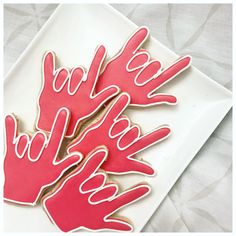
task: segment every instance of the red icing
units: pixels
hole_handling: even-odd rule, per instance
[[[140,134],[140,130],[139,127],[135,126],[132,127],[125,133],[121,136],[119,141],[118,144],[120,149],[126,149],[126,147],[127,147],[131,144],[135,143]]]
[[[128,93],[131,98],[131,105],[140,106],[149,106],[163,103],[170,104],[174,104],[178,101],[174,96],[166,94],[159,94],[155,91],[168,82],[190,66],[191,60],[191,56],[186,56],[181,58],[172,65],[164,70],[163,72],[159,61],[150,59],[150,55],[146,50],[140,49],[141,45],[146,41],[149,35],[149,30],[145,27],[140,27],[129,39],[125,44],[119,53],[109,60],[105,66],[96,86],[96,91],[98,92],[111,85],[116,85],[123,91]]]
[[[135,70],[140,68],[143,67],[144,64],[148,63],[149,59],[150,59],[148,54],[145,51],[144,53],[140,53],[139,55],[139,53],[135,54],[132,61],[129,61],[131,62],[127,64],[127,68],[130,70]]]
[[[114,124],[111,128],[110,134],[112,138],[113,137],[114,137],[122,133],[123,133],[123,131],[128,128],[129,128],[130,124],[128,118],[124,116],[123,115],[120,119],[119,118],[115,124],[114,122]]]
[[[54,224],[56,224],[59,229],[65,232],[72,232],[80,229],[99,230],[104,230],[106,229],[120,231],[131,231],[132,227],[129,223],[121,219],[112,217],[111,215],[121,208],[142,198],[150,192],[150,188],[148,185],[140,184],[135,186],[130,189],[125,191],[121,194],[117,194],[118,187],[114,184],[104,184],[100,187],[100,180],[97,178],[92,178],[105,160],[107,155],[106,149],[98,148],[94,152],[89,154],[84,164],[64,179],[62,184],[51,194],[46,197],[42,202],[46,212]],[[84,182],[90,183],[90,189],[94,190],[85,193],[80,190]],[[94,179],[91,183],[90,178]],[[97,180],[99,184],[96,183]]]
[[[80,68],[76,68],[71,75],[71,77],[69,89],[72,93],[76,91],[77,90],[77,86],[81,83],[81,81],[83,78],[84,74],[84,70],[83,70]]]
[[[100,202],[107,201],[114,197],[116,194],[118,190],[118,187],[115,185],[108,185],[104,186],[101,190],[99,190],[94,194],[90,197],[90,199],[91,203],[95,204]]]
[[[40,132],[41,133],[36,133],[31,139],[31,144],[30,146],[28,155],[29,155],[31,159],[36,160],[38,159],[44,147],[46,141],[45,136],[44,134]]]
[[[153,175],[154,171],[151,166],[144,162],[135,159],[135,154],[156,143],[161,141],[169,135],[170,131],[169,127],[162,127],[142,136],[136,126],[132,126],[120,125],[120,116],[129,104],[130,98],[128,94],[122,93],[115,101],[102,118],[94,124],[86,128],[69,146],[67,150],[68,153],[78,151],[86,155],[97,146],[104,145],[108,148],[109,152],[108,158],[102,166],[103,169],[109,173],[120,174],[135,172],[149,175]],[[114,129],[115,129],[117,135],[114,138]],[[114,125],[118,122],[119,129]],[[128,122],[130,125],[130,121],[126,118]],[[123,126],[124,130],[120,131]]]
[[[22,134],[18,137],[16,118],[12,115],[8,115],[5,120],[6,138],[6,150],[4,164],[5,179],[4,188],[4,199],[11,202],[28,205],[35,205],[44,189],[58,180],[59,178],[67,169],[76,164],[81,160],[81,155],[75,154],[68,156],[61,161],[57,160],[57,155],[63,138],[66,131],[69,115],[69,111],[65,109],[62,109],[57,113],[49,138],[44,133],[40,132],[35,133],[33,137],[26,134]]]
[[[152,61],[152,63],[151,61],[147,67],[146,67],[141,71],[140,71],[139,75],[136,80],[137,83],[140,84],[146,83],[147,80],[151,78],[154,78],[156,74],[157,74],[160,69],[161,65],[160,62],[156,61]]]
[[[71,112],[71,119],[67,130],[66,137],[72,137],[75,133],[82,121],[83,121],[91,117],[103,104],[117,93],[119,89],[117,87],[111,86],[107,87],[98,94],[94,95],[94,87],[97,82],[99,71],[100,73],[100,68],[105,57],[106,52],[104,47],[100,46],[96,52],[87,74],[82,67],[77,67],[70,71],[65,68],[55,69],[55,54],[52,52],[48,52],[45,56],[43,62],[43,85],[38,104],[39,106],[39,112],[36,127],[40,130],[50,131],[55,115],[61,107],[67,107]]]
[[[104,173],[95,173],[97,174],[93,176],[81,185],[81,188],[82,192],[87,192],[93,190],[94,188],[96,189],[101,187],[105,182],[106,177]]]
[[[16,151],[16,152],[20,158],[23,156],[27,149],[28,143],[28,135],[22,134],[24,135],[19,136],[18,138],[18,142],[17,142],[15,147]]]

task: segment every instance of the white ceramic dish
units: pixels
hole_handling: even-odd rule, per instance
[[[181,174],[231,107],[231,93],[192,66],[190,69],[182,74],[163,89],[162,92],[171,92],[177,96],[179,102],[177,106],[162,106],[145,109],[131,109],[127,111],[133,121],[138,123],[142,128],[143,132],[147,132],[162,124],[169,124],[173,131],[171,136],[168,140],[141,153],[140,156],[151,163],[156,169],[158,173],[154,178],[145,178],[137,175],[117,177],[123,187],[127,187],[140,181],[145,180],[150,184],[153,190],[151,195],[144,200],[121,210],[120,214],[130,218],[134,225],[135,231],[139,232],[143,227],[160,204],[177,179]],[[102,43],[107,47],[109,56],[113,56],[120,48],[137,26],[118,12],[108,5],[60,5],[21,56],[7,76],[4,85],[4,110],[5,114],[13,112],[23,121],[23,130],[33,130],[37,112],[36,100],[39,93],[42,81],[41,74],[41,62],[44,52],[49,49],[56,52],[61,64],[69,66],[83,65],[87,67],[97,45]],[[53,226],[40,206],[34,208],[18,206],[4,203],[4,221],[5,231],[12,232],[56,232],[57,228]],[[161,60],[165,66],[179,57],[153,38],[144,46],[150,51],[152,56]]]

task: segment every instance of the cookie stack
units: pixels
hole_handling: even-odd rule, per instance
[[[126,231],[133,231],[132,223],[127,219],[115,217],[114,214],[120,209],[147,196],[152,191],[148,183],[140,183],[122,192],[119,191],[118,184],[108,180],[108,175],[125,175],[128,179],[130,174],[135,173],[152,177],[156,173],[151,165],[135,156],[141,151],[166,139],[170,134],[170,128],[164,125],[149,133],[143,135],[139,126],[132,123],[130,119],[123,114],[128,106],[143,107],[154,106],[160,104],[176,104],[177,100],[175,96],[156,92],[158,89],[190,66],[191,56],[183,56],[163,71],[161,62],[151,57],[147,50],[140,48],[148,38],[149,30],[145,27],[140,27],[127,41],[118,54],[106,62],[106,48],[99,45],[87,71],[80,66],[69,69],[65,67],[56,68],[54,52],[49,51],[43,56],[42,70],[43,84],[38,100],[38,112],[36,122],[36,131],[32,134],[22,133],[18,135],[17,118],[11,114],[7,115],[5,119],[5,151],[4,170],[5,174],[4,193],[4,200],[16,204],[35,206],[41,203],[50,220],[61,230],[65,232],[71,232],[83,229],[97,231],[105,230]]]

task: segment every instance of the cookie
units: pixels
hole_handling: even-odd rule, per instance
[[[62,107],[68,108],[71,112],[71,119],[65,136],[69,138],[73,137],[80,126],[86,119],[88,119],[98,111],[105,103],[119,92],[119,88],[116,86],[109,86],[95,95],[94,92],[100,70],[106,54],[106,49],[101,45],[96,51],[93,59],[87,73],[85,71],[83,67],[76,67],[71,70],[64,67],[56,69],[55,66],[55,54],[50,51],[46,53],[43,59],[43,83],[38,102],[38,114],[36,124],[37,129],[49,132],[53,122],[56,112]]]
[[[156,91],[169,82],[178,75],[189,67],[191,63],[191,57],[187,56],[181,57],[167,68],[163,69],[162,63],[155,59],[151,59],[150,53],[146,50],[140,48],[147,40],[149,36],[149,29],[146,27],[139,27],[127,41],[117,55],[116,55],[107,62],[100,76],[96,87],[96,91],[99,92],[105,88],[111,86],[118,86],[122,91],[127,93],[130,95],[131,99],[130,105],[144,107],[162,104],[167,104],[172,105],[177,103],[177,98],[172,95],[161,93],[157,93]]]
[[[87,127],[79,134],[77,138],[68,145],[67,152],[68,154],[74,152],[80,152],[85,156],[92,150],[98,146],[105,145],[109,151],[108,160],[101,166],[107,173],[118,174],[136,173],[148,175],[154,175],[155,172],[151,166],[146,162],[135,159],[135,155],[149,147],[160,142],[168,137],[170,133],[170,128],[166,126],[159,127],[153,131],[144,135],[141,134],[140,126],[136,125],[132,125],[130,119],[122,114],[130,103],[130,96],[126,93],[121,93],[115,100],[110,107],[108,107],[106,111],[99,120]]]
[[[43,204],[44,209],[51,220],[62,232],[73,232],[82,229],[86,229],[92,231],[112,230],[113,231],[132,231],[133,227],[128,220],[112,216],[115,213],[120,209],[147,196],[150,193],[151,189],[147,184],[141,183],[121,193],[118,193],[118,186],[114,183],[108,183],[106,174],[98,171],[108,156],[108,150],[102,147],[98,147],[88,155],[82,164],[77,169],[67,176],[64,179],[60,185],[51,193],[44,197]]]
[[[7,115],[5,119],[6,141],[6,146],[4,164],[5,181],[4,186],[4,200],[18,204],[29,205],[36,205],[41,195],[45,188],[57,182],[66,170],[80,162],[82,158],[81,153],[73,153],[66,156],[63,160],[58,160],[58,153],[66,131],[69,120],[69,110],[65,108],[61,108],[57,113],[54,119],[50,133],[48,137],[43,132],[39,131],[34,133],[33,136],[25,133],[18,134],[17,120],[14,115]]]

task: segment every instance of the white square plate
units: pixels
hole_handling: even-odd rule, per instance
[[[116,178],[120,183],[125,188],[144,180],[152,186],[152,194],[145,199],[123,209],[118,213],[129,218],[133,222],[135,231],[139,232],[143,227],[160,204],[177,179],[181,174],[231,107],[231,93],[195,68],[191,67],[168,85],[163,88],[162,92],[170,92],[176,95],[179,102],[177,106],[162,106],[145,109],[130,109],[126,111],[134,122],[140,124],[143,132],[147,132],[162,124],[169,124],[172,129],[172,135],[164,142],[142,152],[139,156],[151,163],[158,173],[155,177],[149,178],[136,175],[123,176]],[[5,93],[4,110],[5,114],[13,112],[23,121],[22,130],[33,130],[37,112],[36,100],[40,90],[42,81],[41,74],[41,63],[43,54],[47,50],[52,50],[56,52],[61,64],[72,67],[78,65],[88,66],[97,45],[102,44],[107,47],[109,56],[113,56],[122,46],[131,33],[137,28],[135,24],[108,5],[60,5],[21,56],[7,76],[4,87]],[[5,231],[11,232],[15,231],[34,232],[56,232],[57,228],[53,226],[40,206],[33,208],[4,203],[4,221]],[[158,58],[166,66],[174,61],[178,56],[152,37],[145,46],[154,58]]]

